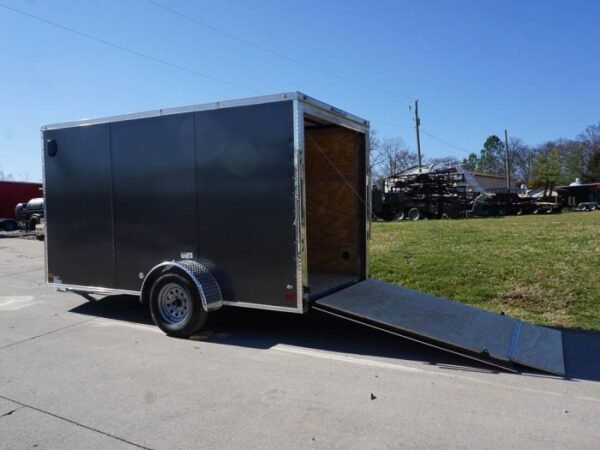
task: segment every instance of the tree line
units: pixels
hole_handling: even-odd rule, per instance
[[[586,127],[575,139],[560,139],[549,141],[537,146],[528,146],[521,138],[511,138],[508,143],[508,152],[510,175],[517,185],[525,184],[531,187],[537,187],[549,182],[559,185],[568,184],[578,178],[583,182],[600,181],[600,123]],[[487,138],[479,154],[472,153],[462,161],[463,167],[471,170],[502,175],[506,175],[505,160],[505,145],[498,136],[492,135]]]
[[[14,176],[13,178],[12,174],[4,172],[1,167],[0,169],[0,181],[12,181],[14,180]]]
[[[508,160],[511,179],[517,187],[524,184],[530,187],[539,187],[551,182],[557,185],[569,184],[578,178],[583,182],[600,181],[600,122],[585,128],[575,139],[558,139],[549,141],[537,146],[527,145],[521,138],[511,137],[508,142]],[[382,179],[417,165],[417,156],[400,137],[380,139],[375,130],[370,133],[371,151],[371,171],[374,182],[380,184]],[[497,135],[491,135],[486,139],[478,153],[474,151],[461,161],[452,156],[444,158],[423,158],[423,164],[430,164],[442,162],[453,162],[473,171],[506,176],[505,151],[505,144]]]

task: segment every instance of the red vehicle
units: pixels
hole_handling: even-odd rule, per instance
[[[42,185],[38,183],[7,181],[0,181],[0,230],[11,231],[17,229],[17,222],[15,216],[15,208],[18,203],[27,203],[30,199],[42,196]]]

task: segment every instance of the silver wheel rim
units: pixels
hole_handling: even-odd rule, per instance
[[[191,302],[187,293],[181,286],[175,283],[169,283],[164,286],[161,289],[158,296],[158,308],[162,319],[166,322],[173,325],[179,324],[185,321],[191,312]]]

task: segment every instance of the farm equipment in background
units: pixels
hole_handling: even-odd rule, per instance
[[[474,174],[460,166],[450,166],[442,164],[419,168],[412,168],[384,179],[383,190],[374,187],[372,203],[374,216],[387,221],[396,220],[446,219],[455,218],[500,216],[560,212],[562,208],[553,195],[553,185],[549,183],[537,198],[528,197],[521,189],[492,188],[481,186],[481,179],[486,177],[501,178],[497,175]]]
[[[547,214],[560,213],[567,205],[562,202],[557,192],[554,188],[554,182],[546,181],[543,191],[538,192],[540,193],[532,195],[535,207],[532,214]]]
[[[34,231],[37,225],[41,223],[44,217],[44,197],[40,198],[34,198],[25,203],[20,203],[15,206],[15,216],[19,224],[19,228],[29,231]]]
[[[593,211],[600,210],[600,204],[599,204],[595,202],[583,202],[579,204],[578,204],[576,208],[574,209],[577,211],[583,211],[588,212]]]
[[[577,179],[568,186],[560,186],[556,188],[559,203],[574,209],[576,211],[583,211],[587,212],[600,210],[600,182],[592,183],[583,183],[578,179]]]
[[[465,217],[466,213],[476,196],[474,192],[468,190],[468,186],[464,174],[460,173],[455,169],[424,173],[398,174],[384,179],[384,190],[382,198],[373,202],[374,207],[380,209],[374,213],[385,220],[402,220],[406,218],[410,220],[452,218]],[[382,195],[381,190],[375,190],[374,195]]]
[[[519,215],[536,213],[539,208],[531,198],[525,197],[518,195],[518,190],[514,189],[492,189],[478,195],[474,200],[471,209],[467,215],[472,216],[484,217],[493,216]]]
[[[19,226],[18,219],[14,214],[15,210],[15,205],[26,202],[35,197],[39,197],[42,192],[42,184],[36,183],[9,181],[0,181],[0,230],[5,231],[13,231],[17,230]]]

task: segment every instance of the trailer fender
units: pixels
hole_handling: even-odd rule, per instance
[[[177,261],[166,261],[156,265],[147,273],[143,280],[140,295],[140,302],[146,304],[153,283],[159,276],[167,272],[172,271],[181,273],[192,281],[196,287],[200,296],[204,310],[208,312],[221,308],[223,303],[223,298],[221,288],[211,270],[212,264],[206,261],[188,260],[181,260]]]

